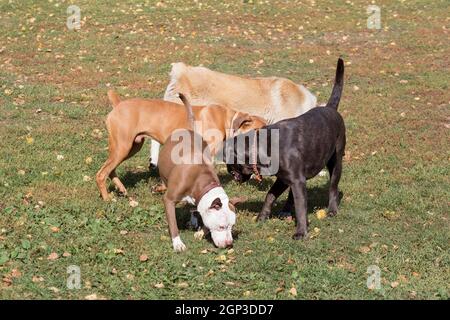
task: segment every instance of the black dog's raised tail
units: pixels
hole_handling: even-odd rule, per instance
[[[185,106],[187,113],[187,117],[189,125],[190,123],[191,129],[195,131],[194,125],[194,121],[195,121],[191,105],[187,98],[182,93],[178,93],[179,97],[182,101]]]
[[[337,64],[336,74],[335,78],[335,82],[332,91],[331,95],[327,103],[326,107],[330,107],[335,109],[336,110],[337,110],[340,100],[343,89],[344,79],[343,81],[344,75],[344,61],[340,58],[339,57]]]

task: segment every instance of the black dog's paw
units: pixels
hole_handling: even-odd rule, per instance
[[[297,232],[291,237],[295,240],[305,239],[307,236],[307,232]]]
[[[330,210],[329,208],[328,212],[328,216],[331,217],[333,217],[337,215],[338,211],[336,210]]]
[[[256,220],[256,221],[261,222],[263,222],[269,218],[270,214],[270,212],[260,212],[257,217]]]

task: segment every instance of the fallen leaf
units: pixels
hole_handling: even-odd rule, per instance
[[[64,156],[62,155],[57,155],[57,159],[58,161],[62,161],[64,158]]]
[[[11,286],[13,282],[11,278],[8,276],[4,276],[2,280],[3,285],[7,287]]]
[[[292,287],[289,291],[289,293],[293,296],[297,296],[297,289],[294,287]]]
[[[88,182],[92,180],[90,176],[84,175],[83,177],[83,181],[86,182]]]
[[[96,294],[94,294],[96,293],[85,296],[85,299],[88,300],[98,300],[98,298]]]
[[[162,283],[158,283],[154,285],[154,287],[160,289],[165,287],[166,286]]]
[[[185,288],[189,287],[189,284],[186,282],[181,282],[177,284],[177,287],[181,288]]]
[[[223,262],[227,260],[225,255],[218,255],[220,256],[216,257],[216,260],[220,262]]]
[[[122,249],[114,248],[113,251],[115,254],[123,254],[124,252],[124,250]]]
[[[88,157],[85,159],[85,163],[87,164],[91,164],[93,160],[92,157]]]
[[[69,257],[72,255],[68,252],[64,252],[62,256],[65,257]]]
[[[60,230],[60,228],[55,226],[51,226],[53,227],[50,227],[50,230],[55,233],[59,232]]]
[[[395,282],[391,282],[390,284],[392,288],[396,288],[399,284],[399,282],[397,281],[393,281]]]
[[[58,288],[54,287],[49,287],[48,289],[54,292],[55,293],[59,293],[60,291]]]
[[[323,209],[321,209],[316,212],[316,217],[320,220],[325,219],[327,216],[327,212]]]
[[[44,280],[44,278],[40,276],[33,276],[32,278],[32,282],[36,283],[39,282],[43,282]]]
[[[245,291],[243,294],[243,296],[247,297],[251,295],[251,292],[249,291]]]
[[[367,246],[363,246],[359,248],[359,252],[365,254],[371,251],[371,248]]]
[[[51,260],[52,261],[58,259],[59,256],[58,255],[56,252],[52,252],[47,258],[47,260]]]
[[[148,256],[146,254],[142,254],[139,258],[140,261],[143,262],[147,261],[148,260]]]
[[[23,275],[22,274],[19,269],[16,269],[16,268],[12,270],[11,273],[11,277],[15,278],[19,278]]]
[[[133,206],[133,208],[138,206],[138,202],[132,199],[130,199],[129,204],[132,208]]]

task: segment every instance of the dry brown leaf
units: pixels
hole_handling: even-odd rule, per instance
[[[148,256],[146,254],[142,254],[139,258],[140,261],[143,262],[147,261],[148,260]]]
[[[297,296],[297,289],[294,287],[292,287],[289,291],[289,293],[293,296]]]
[[[54,260],[58,259],[59,256],[58,255],[56,252],[52,252],[47,258],[47,260],[53,261]]]

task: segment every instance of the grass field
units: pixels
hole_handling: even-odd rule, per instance
[[[119,1],[62,1],[0,0],[0,277],[0,299],[95,299],[212,299],[450,299],[449,208],[450,200],[450,128],[449,53],[450,5],[448,1],[376,1],[381,9],[381,30],[368,30],[366,9],[371,1],[180,1]],[[329,98],[337,59],[341,55],[346,62],[346,84],[339,109],[347,125],[347,147],[340,189],[343,195],[338,216],[319,220],[314,213],[327,206],[327,177],[316,177],[308,183],[309,240],[293,241],[294,222],[272,219],[262,225],[253,221],[270,186],[270,177],[262,184],[235,184],[219,165],[221,179],[229,196],[248,195],[248,202],[238,206],[237,238],[232,252],[215,248],[208,242],[195,240],[191,230],[182,230],[182,237],[189,250],[180,254],[173,253],[167,230],[161,195],[151,194],[149,187],[159,182],[157,173],[147,171],[148,147],[119,167],[118,172],[138,206],[130,206],[129,199],[116,196],[116,202],[102,202],[95,184],[95,174],[107,157],[107,135],[103,120],[111,108],[106,97],[108,87],[115,88],[122,96],[163,97],[171,62],[182,61],[226,72],[252,76],[280,75],[306,85],[323,103]],[[70,3],[81,7],[81,30],[69,30],[66,25]],[[81,289],[67,289],[67,268],[73,264],[81,270]],[[381,270],[381,289],[369,290],[366,285],[370,265]],[[188,218],[189,208],[179,209],[181,223]],[[283,200],[273,210],[280,210]]]

